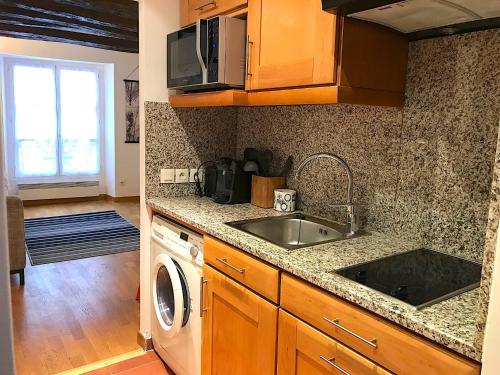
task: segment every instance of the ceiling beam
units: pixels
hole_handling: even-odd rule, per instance
[[[78,32],[91,34],[114,38],[136,41],[138,41],[138,37],[137,33],[115,29],[108,27],[102,27],[90,26],[87,24],[79,22],[68,22],[56,20],[45,19],[37,17],[28,17],[28,16],[3,12],[0,6],[0,31],[2,24],[7,24],[39,28],[41,33],[45,29],[56,29],[66,31]]]
[[[24,26],[0,24],[0,34],[4,36],[19,38],[67,43],[106,49],[111,50],[136,53],[138,52],[138,43],[136,42],[120,39],[104,37],[97,35],[83,33],[71,32],[60,30],[45,29],[41,34],[40,29]]]
[[[131,0],[20,0],[16,1],[8,0],[0,0],[0,33],[4,36],[70,43],[128,52],[138,52],[138,3]]]

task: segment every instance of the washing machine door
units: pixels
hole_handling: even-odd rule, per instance
[[[188,322],[190,311],[190,299],[188,285],[184,273],[178,263],[169,256],[165,254],[159,254],[154,262],[155,266],[153,272],[153,286],[152,290],[153,294],[154,307],[157,319],[163,331],[164,336],[171,337],[178,333],[181,328]]]

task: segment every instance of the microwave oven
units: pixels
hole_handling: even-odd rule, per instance
[[[223,16],[218,16],[210,19],[199,19],[195,25],[189,26],[167,35],[167,87],[171,89],[178,89],[186,91],[214,90],[228,88],[244,88],[245,75],[246,45],[246,20]]]

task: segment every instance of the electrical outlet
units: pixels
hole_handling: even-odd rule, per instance
[[[198,171],[198,168],[191,168],[189,174],[189,182],[196,182],[194,177],[196,172]],[[200,169],[199,172],[199,179],[201,183],[203,180],[203,169]]]
[[[160,183],[164,184],[167,183],[175,183],[175,169],[161,169],[160,174]]]
[[[189,169],[175,169],[175,182],[178,183],[188,183],[189,181]]]

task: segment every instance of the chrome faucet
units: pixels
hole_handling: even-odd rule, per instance
[[[359,222],[358,217],[357,210],[355,206],[352,201],[352,193],[353,181],[352,172],[349,166],[344,160],[337,156],[332,154],[326,153],[320,153],[311,155],[302,161],[299,165],[295,174],[295,179],[298,179],[303,168],[310,162],[314,160],[324,158],[334,160],[344,168],[347,174],[348,179],[347,194],[347,200],[346,204],[334,205],[334,208],[346,208],[346,228],[347,236],[351,236],[355,234],[359,229]]]

